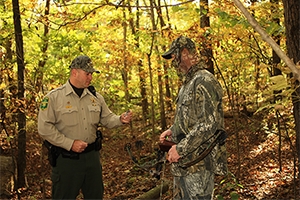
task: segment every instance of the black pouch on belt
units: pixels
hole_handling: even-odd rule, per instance
[[[101,131],[99,130],[97,130],[96,133],[97,136],[95,142],[95,151],[97,151],[101,150],[102,146],[102,142],[103,136]]]

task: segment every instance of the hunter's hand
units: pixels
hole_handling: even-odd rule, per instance
[[[164,143],[162,142],[167,138],[171,138],[172,134],[172,131],[169,129],[165,131],[160,135],[159,139],[160,143]]]
[[[180,156],[177,151],[176,148],[177,145],[173,145],[170,150],[169,150],[167,159],[170,163],[177,162],[178,162],[178,161],[180,157]]]
[[[132,118],[133,113],[131,111],[127,111],[127,112],[121,114],[120,119],[120,120],[123,124],[127,124],[130,123],[130,122]]]
[[[79,153],[83,152],[88,145],[89,144],[85,142],[80,140],[74,140],[71,150],[75,152]]]

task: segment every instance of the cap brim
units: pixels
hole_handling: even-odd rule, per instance
[[[163,54],[162,55],[163,58],[167,59],[171,59],[172,58],[172,54],[173,54],[175,49],[173,48],[172,48]]]
[[[99,73],[101,72],[97,70],[93,68],[94,69],[85,70],[87,69],[82,69],[84,71],[90,73],[95,73],[93,72],[98,73]],[[78,68],[80,69],[82,68]]]

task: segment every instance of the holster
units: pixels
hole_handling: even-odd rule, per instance
[[[72,151],[68,151],[64,149],[61,148],[61,153],[63,158],[77,159],[75,160],[79,159],[79,153],[78,153]]]
[[[48,150],[48,160],[51,166],[54,167],[56,166],[56,161],[60,154],[61,154],[63,158],[78,159],[80,154],[72,151],[68,151],[64,149],[51,144],[51,143],[46,140],[44,140],[44,144]],[[83,153],[86,153],[92,151],[97,151],[101,150],[102,146],[102,138],[103,140],[102,132],[99,130],[97,130],[96,133],[97,136],[95,142],[89,145],[88,146]]]
[[[98,151],[102,149],[102,142],[103,136],[101,131],[99,130],[97,130],[96,133],[97,136],[95,142],[95,151]]]
[[[59,149],[54,145],[53,145],[49,142],[46,140],[43,142],[45,146],[48,150],[48,160],[51,166],[54,167],[56,166],[56,161],[60,153]]]

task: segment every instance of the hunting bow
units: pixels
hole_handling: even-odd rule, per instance
[[[132,144],[129,143],[125,144],[124,150],[127,151],[129,156],[136,166],[150,173],[151,175],[159,180],[160,178],[160,173],[162,169],[164,161],[166,160],[165,156],[165,152],[162,151],[158,149],[156,151],[156,159],[151,160],[147,162],[142,165],[140,163],[133,154],[131,150],[131,145]],[[155,170],[151,169],[155,167]]]

